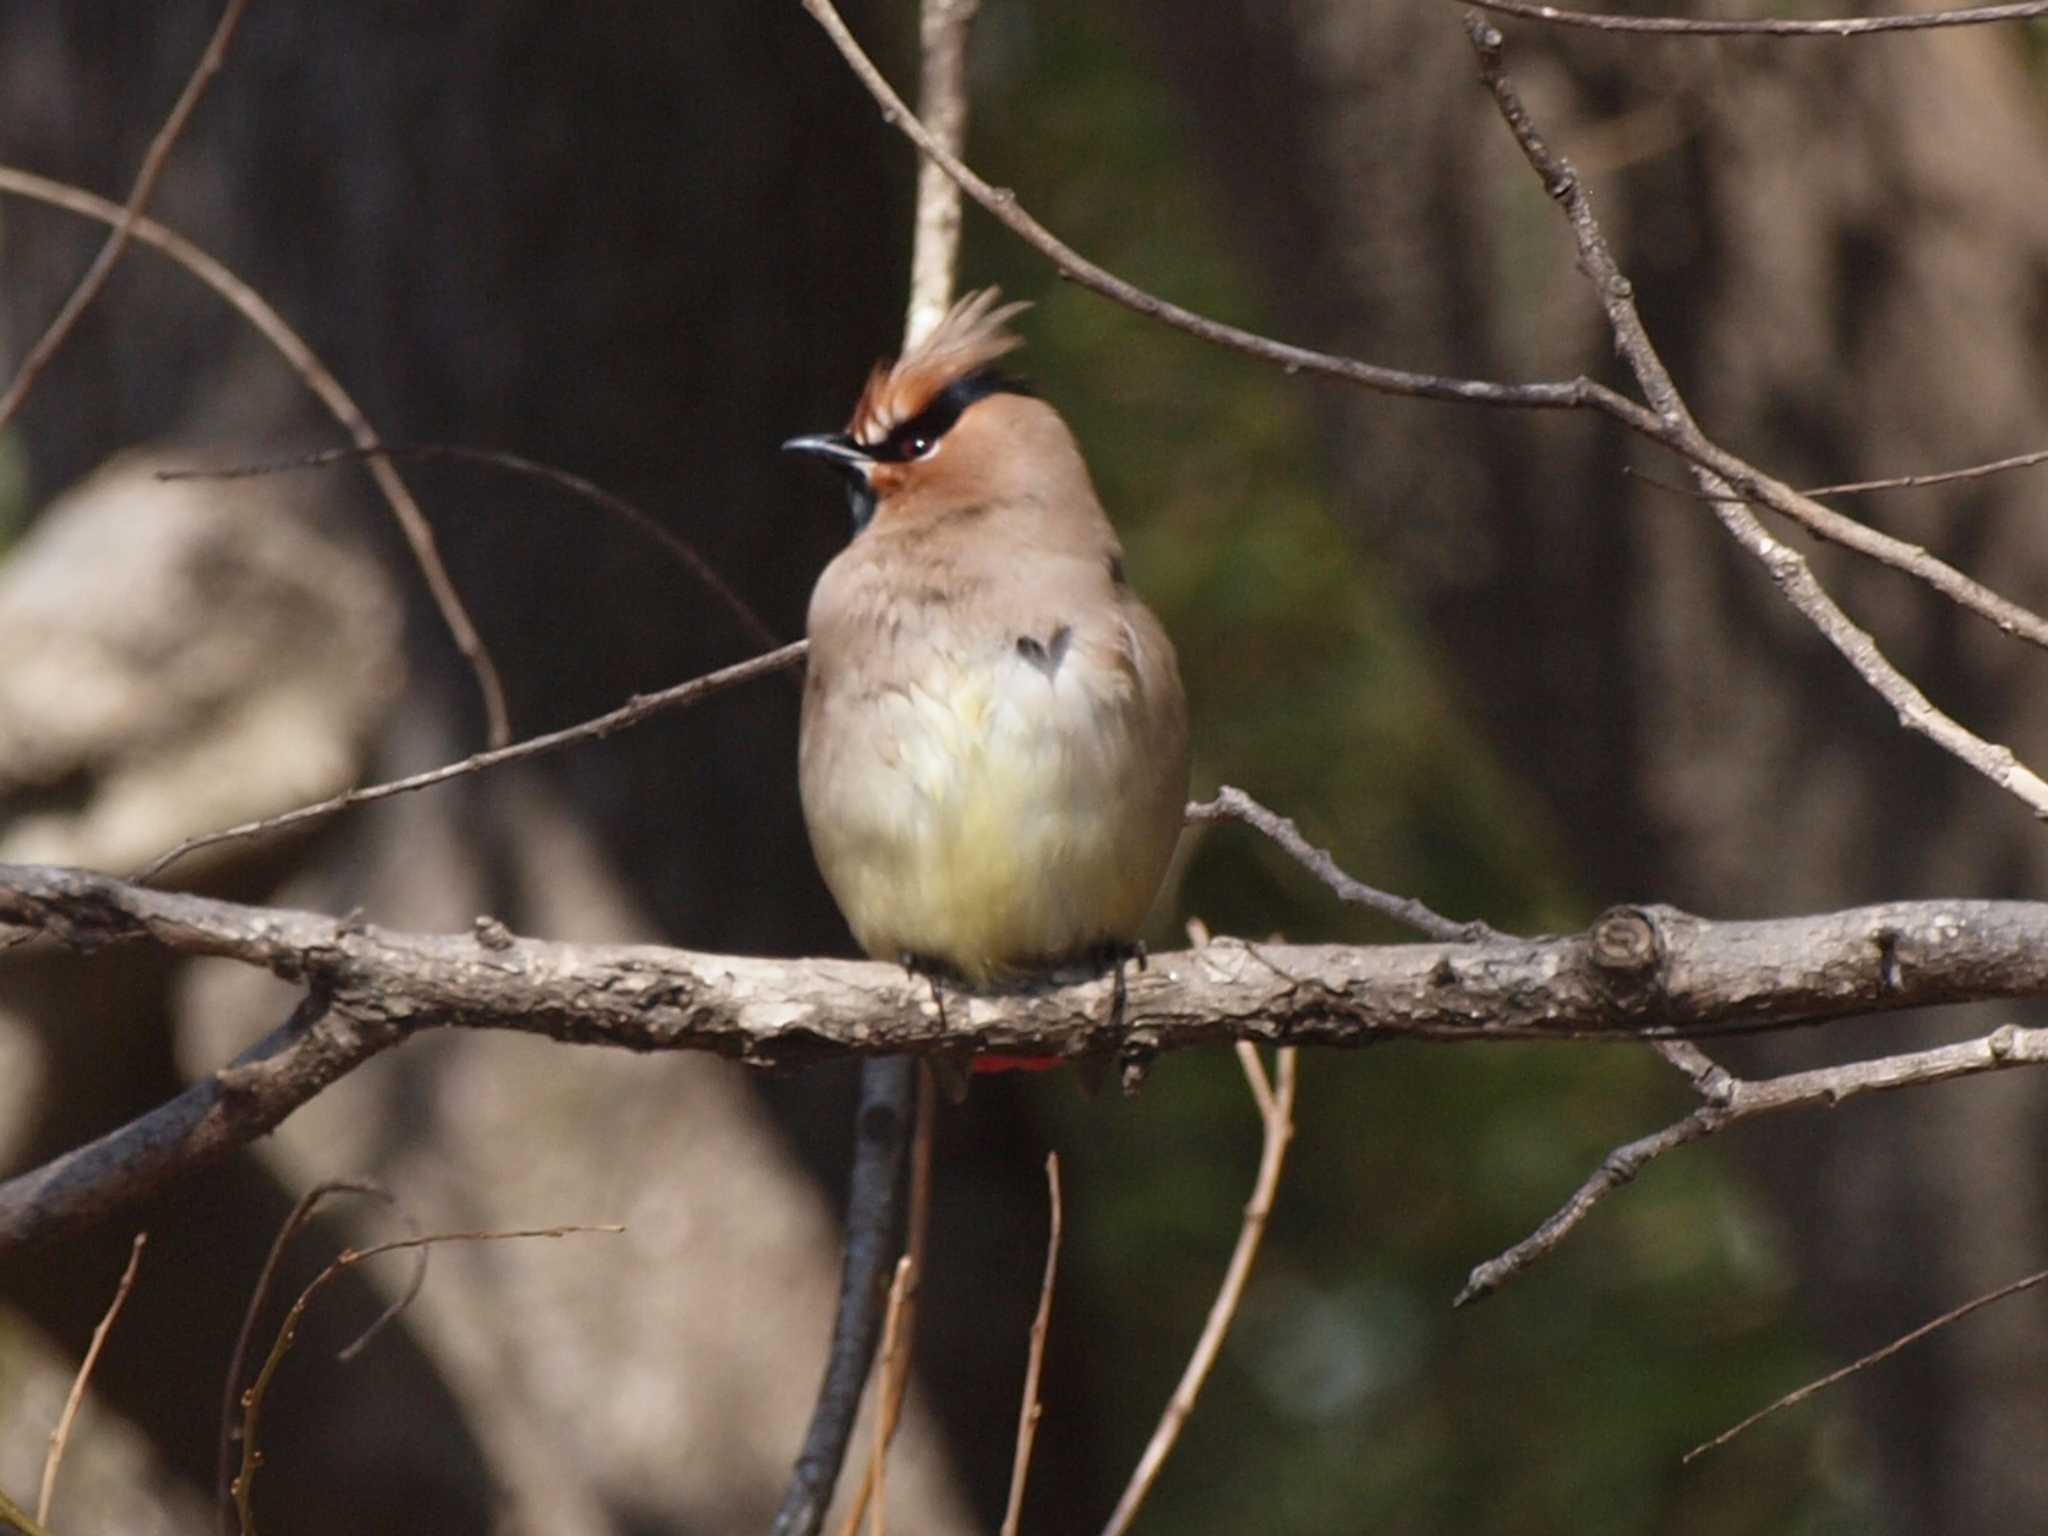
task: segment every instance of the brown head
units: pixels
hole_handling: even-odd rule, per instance
[[[872,522],[901,526],[989,505],[1096,505],[1072,434],[1051,407],[1036,399],[1022,382],[1000,372],[993,364],[1023,343],[1006,324],[1028,304],[998,304],[998,289],[969,294],[952,308],[926,338],[891,365],[876,366],[844,432],[792,438],[783,448],[827,461],[845,477],[856,536]]]

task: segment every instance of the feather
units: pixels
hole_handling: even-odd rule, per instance
[[[924,339],[889,367],[876,366],[856,406],[847,430],[855,442],[870,446],[881,443],[897,425],[916,416],[942,389],[1023,345],[1022,339],[1006,328],[1009,320],[1031,306],[1026,301],[999,304],[1000,290],[993,287],[966,295],[952,307]]]

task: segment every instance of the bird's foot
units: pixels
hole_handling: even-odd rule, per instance
[[[924,1058],[936,1085],[948,1103],[957,1105],[966,1099],[973,1059],[973,1053],[942,1044]],[[937,1015],[942,1040],[949,1028],[941,979],[950,974],[941,963],[905,950],[898,957],[898,961],[913,978],[921,978],[928,984]]]

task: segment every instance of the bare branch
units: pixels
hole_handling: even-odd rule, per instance
[[[1981,1038],[1932,1049],[1749,1081],[1737,1078],[1716,1067],[1695,1082],[1706,1103],[1669,1127],[1613,1150],[1564,1205],[1529,1236],[1495,1258],[1475,1267],[1452,1305],[1463,1305],[1492,1293],[1553,1250],[1605,1196],[1634,1179],[1647,1164],[1670,1150],[1704,1139],[1736,1123],[1765,1114],[1810,1107],[1833,1107],[1861,1095],[2048,1062],[2048,1029],[2028,1029],[2009,1024]]]
[[[247,0],[228,0],[204,51],[166,119],[148,147],[126,203],[120,209],[101,248],[47,329],[31,348],[0,400],[0,431],[11,422],[42,371],[66,341],[80,317],[98,295],[129,244],[139,217],[151,198],[172,149],[221,64],[247,5]]]
[[[362,450],[378,446],[378,435],[354,401],[308,345],[263,298],[215,258],[165,226],[138,215],[129,226],[133,238],[165,255],[228,302],[267,340]],[[395,516],[448,630],[475,675],[485,708],[490,745],[502,745],[511,738],[502,687],[497,671],[442,563],[431,527],[401,477],[387,459],[369,458],[368,470]],[[0,166],[0,190],[115,225],[124,217],[121,209],[89,192],[11,167]]]
[[[1702,435],[1634,310],[1631,285],[1619,269],[1593,215],[1585,189],[1571,166],[1548,147],[1501,67],[1501,33],[1476,13],[1467,13],[1467,32],[1480,62],[1481,78],[1529,163],[1571,224],[1584,270],[1601,298],[1617,345],[1663,424],[1665,441],[1686,454],[1724,527],[1765,569],[1779,589],[1893,709],[1901,725],[1922,734],[2028,806],[2037,817],[2048,818],[2048,785],[2005,747],[1984,741],[1942,712],[1880,652],[1869,634],[1855,625],[1818,583],[1804,557],[1769,534],[1741,503],[1753,496],[1819,530],[1799,504],[1827,514],[1821,521],[1854,547],[1874,530],[1847,536],[1861,525],[1809,502],[1714,446]],[[1930,565],[1916,571],[1946,593],[1988,615],[2005,602],[1955,572],[1939,579]],[[2048,635],[2048,625],[2013,604],[2012,613],[1993,621],[2015,633],[2023,620]]]
[[[640,1050],[700,1049],[771,1067],[841,1055],[957,1052],[1134,1059],[1221,1039],[1351,1047],[1385,1039],[1655,1039],[1747,1032],[1958,1001],[2048,996],[2048,904],[1959,900],[1898,903],[1767,922],[1711,922],[1657,905],[1612,909],[1583,934],[1556,938],[1358,947],[1270,945],[1220,939],[1196,951],[1162,955],[1130,982],[1124,1028],[1111,1024],[1112,979],[1064,977],[998,994],[953,993],[943,1021],[921,982],[895,966],[866,962],[718,956],[650,946],[572,945],[517,938],[486,919],[469,935],[416,935],[326,916],[148,889],[87,871],[0,865],[0,923],[23,924],[75,948],[142,939],[178,953],[233,958],[308,987],[307,1000],[282,1029],[155,1112],[0,1186],[0,1253],[62,1235],[263,1134],[341,1075],[422,1030],[447,1026],[503,1029]],[[1931,1065],[1926,1080],[2033,1062],[2030,1044],[1983,1061],[1949,1060]],[[1813,1078],[1813,1093],[1841,1095],[1845,1067]]]
[[[43,1472],[36,1517],[38,1523],[47,1522],[57,1479],[67,1443],[89,1379],[107,1338],[134,1285],[147,1234],[139,1231],[132,1242],[130,1255],[109,1305],[94,1331],[70,1389],[58,1422],[52,1433]]]
[[[1685,1465],[1707,1452],[1724,1445],[1765,1418],[1782,1409],[1792,1407],[1856,1373],[1887,1358],[1929,1334],[1965,1318],[1976,1311],[2047,1282],[2048,1270],[2042,1270],[2013,1281],[1947,1312],[1842,1367],[1779,1398],[1712,1439],[1692,1448],[1680,1460]]]
[[[1263,1123],[1264,1135],[1260,1164],[1235,1247],[1201,1335],[1165,1411],[1104,1531],[1104,1536],[1121,1536],[1135,1517],[1193,1407],[1235,1315],[1269,1216],[1293,1128],[1297,1051],[1283,1046],[1276,1055],[1277,1081],[1269,1084],[1255,1046],[1241,1042],[1237,1051]]]
[[[1046,1158],[1049,1210],[1049,1230],[1045,1266],[1038,1304],[1029,1333],[1027,1363],[1013,1461],[1012,1475],[999,1536],[1018,1536],[1021,1508],[1037,1426],[1042,1412],[1039,1389],[1062,1232],[1063,1219],[1058,1154],[1051,1151]]]
[[[1737,19],[1620,15],[1565,10],[1524,0],[1459,0],[1481,10],[1556,25],[1610,32],[1628,32],[1683,36],[1764,35],[1782,37],[1848,38],[1890,32],[1981,25],[2048,17],[2048,0],[2033,0],[1976,7],[1874,17],[1798,19],[1760,18]]]
[[[961,223],[960,186],[938,165],[928,160],[920,164],[913,243],[910,292],[903,347],[906,352],[927,334],[945,312],[954,291]],[[968,40],[980,0],[923,0],[920,22],[921,56],[920,106],[933,138],[956,156],[963,151],[967,118],[966,61]]]
[[[1477,942],[1504,937],[1482,921],[1460,922],[1440,916],[1415,898],[1399,896],[1366,885],[1342,871],[1328,851],[1309,844],[1292,820],[1267,808],[1239,789],[1225,784],[1211,801],[1189,803],[1185,818],[1190,824],[1237,820],[1260,831],[1312,873],[1341,900],[1363,906],[1434,939],[1456,942]]]
[[[798,664],[807,652],[808,641],[798,641],[652,694],[635,695],[619,708],[579,724],[474,755],[457,762],[388,782],[347,791],[323,801],[185,840],[136,873],[135,880],[147,884],[192,852],[227,841],[249,838],[317,820],[359,805],[426,788],[504,764],[542,756],[580,742],[602,738],[670,710],[688,707],[732,687]]]

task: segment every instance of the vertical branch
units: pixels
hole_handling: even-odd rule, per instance
[[[1026,1372],[1013,1463],[1011,1483],[999,1536],[1018,1536],[1025,1485],[1041,1410],[1039,1388],[1063,1227],[1062,1202],[1057,1152],[1048,1154],[1046,1164],[1049,1204],[1049,1232],[1045,1267],[1036,1314],[1030,1329]]]
[[[948,308],[956,281],[961,222],[961,187],[933,159],[920,159],[911,272],[911,288],[904,338],[905,351],[926,335]],[[922,55],[919,113],[934,136],[952,154],[959,155],[964,147],[968,101],[965,78],[967,41],[980,0],[923,0],[920,24]]]

